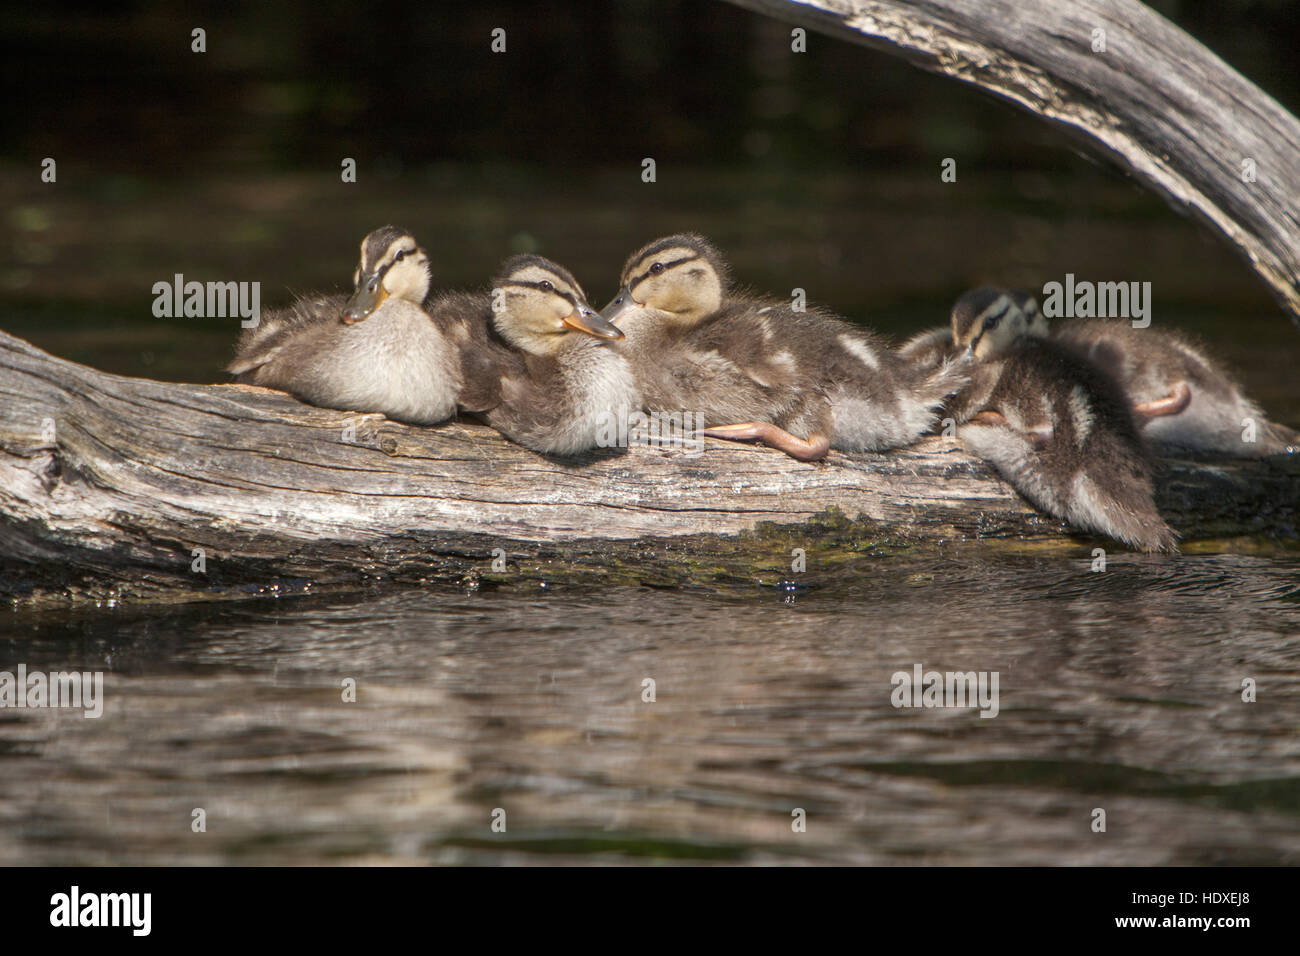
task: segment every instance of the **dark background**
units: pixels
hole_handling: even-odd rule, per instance
[[[10,6],[0,24],[0,61],[9,94],[0,129],[0,198],[4,207],[0,326],[63,355],[119,372],[218,381],[238,328],[218,320],[154,320],[150,288],[180,271],[190,280],[260,280],[264,308],[284,304],[298,291],[346,287],[362,234],[390,220],[412,230],[430,250],[439,286],[476,287],[512,251],[539,251],[573,268],[598,308],[612,294],[623,257],[655,236],[686,229],[704,232],[725,248],[742,282],[784,295],[797,285],[814,300],[897,336],[944,321],[951,300],[968,286],[989,280],[1032,290],[1071,271],[1081,278],[1153,281],[1156,318],[1208,335],[1290,418],[1300,418],[1299,400],[1282,382],[1296,334],[1244,263],[1205,229],[1178,216],[1107,163],[1081,157],[1063,135],[1007,105],[873,51],[809,33],[807,54],[790,53],[790,26],[714,0],[616,0],[604,4],[495,0],[484,4],[203,3],[184,6],[149,2]],[[1152,3],[1294,111],[1300,107],[1300,5],[1290,0],[1166,0]],[[40,161],[48,155],[58,161],[58,183],[40,183]],[[958,183],[939,182],[944,157],[958,159]],[[342,158],[357,159],[358,182],[340,183]],[[491,30],[507,30],[507,53],[490,53]],[[190,52],[193,27],[207,30],[207,53]],[[658,182],[641,182],[641,160],[658,163]]]
[[[9,5],[0,48],[11,97],[0,132],[5,158],[22,163],[49,154],[108,171],[152,177],[314,169],[341,151],[360,159],[363,169],[393,175],[437,161],[518,162],[562,169],[628,162],[650,147],[660,162],[861,169],[924,161],[945,148],[1004,161],[989,141],[1029,135],[1030,124],[886,57],[813,34],[808,55],[789,54],[789,27],[714,0],[613,0],[609,2],[351,3],[109,3]],[[1293,0],[1159,0],[1151,3],[1293,111],[1300,102],[1300,5]],[[208,30],[208,53],[191,54],[189,32],[196,25]],[[489,35],[496,26],[507,30],[508,53],[490,55]],[[1017,158],[1026,165],[1042,162],[1031,152]]]

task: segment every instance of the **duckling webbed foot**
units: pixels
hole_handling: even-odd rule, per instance
[[[988,409],[975,413],[966,424],[980,426],[1000,427],[1013,430],[1027,439],[1033,448],[1040,451],[1050,445],[1054,437],[1054,429],[1049,422],[1024,430],[1014,429],[1000,412]]]
[[[776,425],[765,422],[748,422],[730,425],[709,427],[702,432],[705,436],[737,441],[756,440],[775,448],[800,461],[814,461],[825,457],[831,447],[829,438],[822,435],[814,435],[808,440],[801,439]]]
[[[1176,415],[1185,410],[1191,402],[1191,391],[1186,382],[1179,382],[1167,397],[1134,405],[1134,414],[1141,419],[1150,419],[1158,417]]]

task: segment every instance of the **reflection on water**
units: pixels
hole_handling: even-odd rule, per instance
[[[10,613],[0,627],[0,667],[107,670],[105,717],[93,721],[69,712],[0,710],[0,863],[403,863],[617,861],[1162,864],[1300,863],[1300,558],[1228,555],[1113,556],[1105,573],[1090,573],[1086,554],[1005,554],[977,545],[912,557],[870,558],[829,578],[809,568],[806,589],[719,594],[641,590],[390,591],[344,599],[303,598],[201,608]],[[981,720],[975,710],[892,708],[890,675],[920,663],[925,669],[999,672],[1001,714]],[[1257,681],[1258,702],[1241,702],[1242,679]],[[341,702],[343,679],[357,680],[357,702]],[[1092,833],[1093,808],[1106,809],[1107,832]],[[193,809],[206,810],[207,832],[191,832]],[[807,811],[807,832],[792,832],[793,809]],[[506,811],[506,833],[490,829],[494,808]],[[642,702],[644,679],[655,680],[656,702]]]

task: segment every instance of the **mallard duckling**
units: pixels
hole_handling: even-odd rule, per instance
[[[450,321],[459,321],[469,304],[464,295],[441,296],[422,309],[430,287],[429,259],[410,234],[389,225],[369,234],[361,243],[361,263],[356,273],[354,295],[302,298],[287,310],[267,314],[258,325],[242,333],[235,360],[226,368],[244,382],[284,390],[314,405],[345,410],[381,413],[392,419],[418,424],[435,424],[454,415],[463,382],[458,349],[445,332]]]
[[[354,292],[340,316],[347,325],[361,322],[377,311],[391,297],[424,307],[430,296],[431,280],[429,257],[409,232],[388,224],[373,231],[362,240],[360,261],[353,277]]]
[[[1238,384],[1196,344],[1179,332],[1152,328],[1134,329],[1129,322],[1105,319],[1075,319],[1049,325],[1032,296],[1004,290],[1025,315],[1029,334],[1053,339],[1109,374],[1123,388],[1146,440],[1165,448],[1218,452],[1243,457],[1300,453],[1300,432],[1269,420],[1258,405],[1245,396]],[[901,355],[923,368],[954,352],[951,329],[936,329],[918,334],[899,350]]]
[[[1019,308],[1013,296],[992,286],[963,294],[952,311],[952,333],[955,346],[969,351],[976,361],[970,384],[952,399],[949,413],[961,424],[956,435],[975,454],[990,462],[1021,494],[1038,507],[1077,526],[1150,551],[1172,550],[1176,537],[1154,507],[1150,463],[1126,396],[1110,377],[1063,346],[1034,333],[1031,328],[1036,319]]]
[[[494,283],[491,319],[495,332],[513,349],[512,355],[497,355],[491,407],[481,409],[483,419],[510,439],[539,452],[565,456],[593,448],[619,434],[618,420],[639,409],[640,398],[633,372],[626,359],[610,343],[625,336],[591,308],[581,287],[570,273],[556,263],[536,255],[518,255],[504,262]]]
[[[1148,440],[1168,447],[1216,452],[1241,457],[1300,453],[1300,432],[1269,420],[1259,406],[1245,396],[1237,382],[1187,337],[1175,331],[1155,328],[1134,329],[1128,321],[1100,319],[1078,319],[1053,324],[1049,336],[1115,377],[1126,393]],[[1031,297],[1021,306],[1033,318],[1042,316]],[[1039,318],[1033,325],[1036,335],[1048,334],[1046,321]]]
[[[910,444],[933,426],[941,403],[967,380],[961,363],[945,363],[936,371],[915,375],[877,335],[820,310],[795,311],[787,301],[755,296],[731,288],[726,265],[715,248],[698,234],[680,234],[654,241],[630,257],[622,270],[619,293],[602,314],[627,334],[626,345],[648,412],[691,412],[718,424],[704,429],[704,435],[735,440],[760,440],[800,460],[820,460],[831,447],[850,451],[881,450]]]

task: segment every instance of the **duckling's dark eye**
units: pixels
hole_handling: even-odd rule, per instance
[[[665,267],[662,263],[656,262],[650,267],[649,272],[654,275],[657,275],[663,272]]]
[[[397,253],[394,258],[394,262],[401,262],[408,252],[404,250]]]
[[[554,285],[549,280],[543,280],[538,283],[538,287],[544,291],[549,292],[554,292]]]
[[[991,330],[997,326],[1003,317],[1005,313],[1000,313],[995,315],[990,316],[984,321],[984,330]]]

